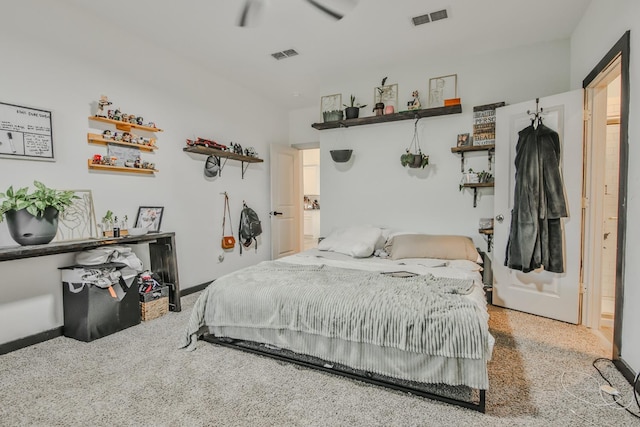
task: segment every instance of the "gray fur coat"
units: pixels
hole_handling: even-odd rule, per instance
[[[516,148],[516,167],[514,205],[512,211],[511,224],[505,259],[505,265],[510,268],[528,272],[541,267],[548,271],[559,273],[564,272],[563,234],[561,218],[568,216],[563,184],[560,168],[560,145],[558,133],[540,123],[537,127],[529,126],[519,132],[519,138]]]

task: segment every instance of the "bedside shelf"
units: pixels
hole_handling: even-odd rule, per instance
[[[463,184],[464,189],[465,188],[473,188],[474,193],[473,206],[474,208],[477,207],[477,194],[478,188],[493,188],[495,183],[494,182],[490,182],[488,183],[467,183]]]
[[[346,119],[335,121],[319,123],[313,123],[311,126],[316,129],[321,130],[365,125],[405,120],[409,120],[426,117],[440,116],[444,115],[457,114],[462,112],[461,104],[451,106],[405,111],[384,115],[367,117],[352,119]]]
[[[479,234],[486,236],[487,242],[487,252],[491,252],[492,242],[494,231],[493,229],[480,229],[478,230]]]
[[[452,147],[451,150],[452,153],[459,153],[461,157],[461,172],[464,173],[464,156],[465,152],[486,151],[488,152],[488,170],[491,170],[491,162],[495,148],[495,144],[490,144],[488,145],[471,146],[463,147]]]

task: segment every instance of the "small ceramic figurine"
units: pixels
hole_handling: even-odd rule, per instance
[[[416,90],[412,92],[412,94],[413,100],[408,102],[407,105],[409,110],[413,110],[420,109],[421,105],[419,98],[419,92]]]
[[[112,139],[113,137],[111,130],[104,130],[102,135],[103,139]]]
[[[96,117],[106,117],[104,114],[104,107],[113,104],[107,99],[109,98],[105,95],[101,95],[101,96],[98,102],[98,110],[96,114]]]
[[[118,121],[120,121],[122,116],[122,114],[119,108],[117,108],[113,113],[112,119]]]
[[[134,115],[130,115],[129,118],[129,123],[133,124],[137,124],[137,117]]]
[[[140,157],[137,157],[134,163],[134,167],[137,168],[141,168],[141,161]]]
[[[134,161],[130,160],[126,160],[124,164],[125,167],[129,167],[130,168],[134,167]]]
[[[143,117],[139,116],[138,116],[136,120],[137,124],[139,125],[143,125],[144,119],[143,121]]]
[[[122,141],[130,143],[131,141],[131,134],[128,132],[124,132],[122,136]]]
[[[113,136],[113,139],[116,141],[121,141],[122,139],[122,134],[118,132],[115,132]]]
[[[102,162],[102,156],[100,154],[96,154],[93,156],[92,163],[95,164],[101,164]]]

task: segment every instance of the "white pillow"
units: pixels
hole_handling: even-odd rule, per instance
[[[365,225],[363,226],[355,226],[338,229],[329,234],[328,236],[319,242],[318,249],[322,251],[332,251],[348,255],[357,258],[362,258],[371,256],[375,249],[377,243],[381,237],[381,228]]]

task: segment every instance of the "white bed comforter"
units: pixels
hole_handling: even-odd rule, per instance
[[[356,260],[344,255],[313,250],[275,261],[269,261],[231,273],[217,280],[205,290],[196,303],[182,344],[189,349],[194,349],[196,335],[202,326],[234,326],[264,329],[285,329],[333,338],[365,343],[435,356],[489,360],[491,351],[491,338],[488,331],[488,318],[479,273],[466,268],[453,268],[448,261],[423,259],[392,261],[374,257]],[[398,278],[380,274],[384,271],[410,271],[421,275],[408,278]]]

